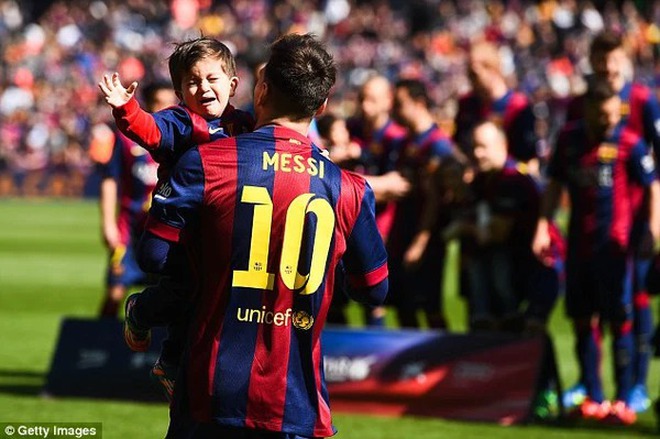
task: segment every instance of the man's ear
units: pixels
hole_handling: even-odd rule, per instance
[[[177,98],[178,98],[180,102],[183,102],[183,96],[181,91],[175,90],[175,94]]]
[[[238,77],[234,76],[230,78],[230,88],[229,97],[233,97],[239,84],[240,80]]]
[[[327,108],[328,103],[328,99],[326,98],[323,103],[317,110],[314,116],[317,117],[324,113]]]
[[[263,105],[266,102],[268,93],[269,91],[268,86],[266,82],[262,82],[255,88],[254,95],[254,104],[255,106],[259,105]]]

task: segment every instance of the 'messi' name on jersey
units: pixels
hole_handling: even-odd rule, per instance
[[[262,169],[265,171],[272,169],[275,171],[286,172],[307,173],[312,176],[317,176],[323,180],[325,174],[324,163],[322,160],[318,160],[312,157],[305,158],[304,156],[290,153],[280,153],[276,152],[271,155],[268,151],[263,151]]]

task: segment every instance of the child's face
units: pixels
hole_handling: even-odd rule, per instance
[[[345,120],[341,119],[337,119],[332,125],[329,134],[328,139],[331,146],[347,146],[350,142],[350,134],[347,128]]]
[[[207,58],[197,61],[183,77],[181,87],[181,91],[177,93],[182,101],[190,110],[206,119],[214,119],[220,117],[227,106],[230,97],[234,95],[239,80],[236,76],[230,77],[225,73],[222,60]]]

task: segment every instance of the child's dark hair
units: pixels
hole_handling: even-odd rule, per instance
[[[144,102],[147,107],[151,107],[155,100],[158,91],[163,90],[171,90],[172,88],[170,84],[165,81],[159,81],[152,82],[142,88],[142,94]]]
[[[236,76],[236,65],[234,57],[228,47],[221,42],[213,38],[205,37],[201,37],[196,39],[176,44],[174,52],[170,55],[168,65],[173,86],[176,91],[181,91],[183,77],[191,68],[195,63],[202,59],[210,58],[222,61],[224,72],[230,77]]]
[[[594,54],[606,54],[615,50],[616,49],[623,47],[623,40],[620,34],[612,30],[605,30],[596,36],[593,40],[590,47],[590,55],[594,57]]]
[[[415,79],[402,79],[397,81],[395,85],[395,89],[403,88],[407,91],[409,95],[414,101],[419,102],[423,102],[427,109],[433,107],[433,103],[429,95],[428,96],[427,88],[423,82],[419,80]]]
[[[608,81],[603,79],[594,78],[589,82],[586,94],[586,105],[603,102],[617,95],[619,95]]]
[[[329,139],[330,133],[332,129],[332,125],[339,119],[336,115],[327,113],[321,116],[316,120],[316,124],[318,132],[321,138],[325,139]]]
[[[311,119],[327,98],[331,88],[334,84],[336,75],[336,68],[332,57],[321,43],[310,34],[301,35],[291,34],[280,38],[272,44],[270,56],[264,70],[264,79],[275,96],[271,101],[276,114],[286,115],[294,120]]]

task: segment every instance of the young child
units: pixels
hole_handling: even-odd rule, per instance
[[[168,187],[165,182],[174,165],[183,153],[195,145],[252,131],[254,127],[253,117],[247,113],[236,109],[228,103],[239,83],[234,57],[223,43],[211,38],[203,37],[178,44],[169,59],[169,69],[172,82],[180,104],[151,114],[141,109],[134,95],[138,85],[135,81],[126,88],[122,85],[118,74],[105,75],[99,85],[106,100],[111,107],[117,126],[122,133],[149,151],[158,164],[158,182],[153,196],[160,197],[167,196]],[[143,352],[148,349],[151,338],[150,328],[157,326],[168,326],[168,337],[163,344],[160,357],[152,369],[151,374],[165,389],[167,396],[171,400],[176,373],[186,337],[189,316],[192,308],[190,297],[194,287],[190,273],[190,265],[184,248],[178,248],[170,257],[168,263],[176,267],[177,277],[162,278],[159,283],[129,297],[126,302],[126,316],[124,328],[124,337],[131,350]]]
[[[359,162],[363,151],[360,145],[351,139],[345,120],[332,114],[325,114],[316,119],[316,124],[321,142],[320,143],[329,151],[330,157],[337,165],[343,168],[364,173],[363,165]]]

